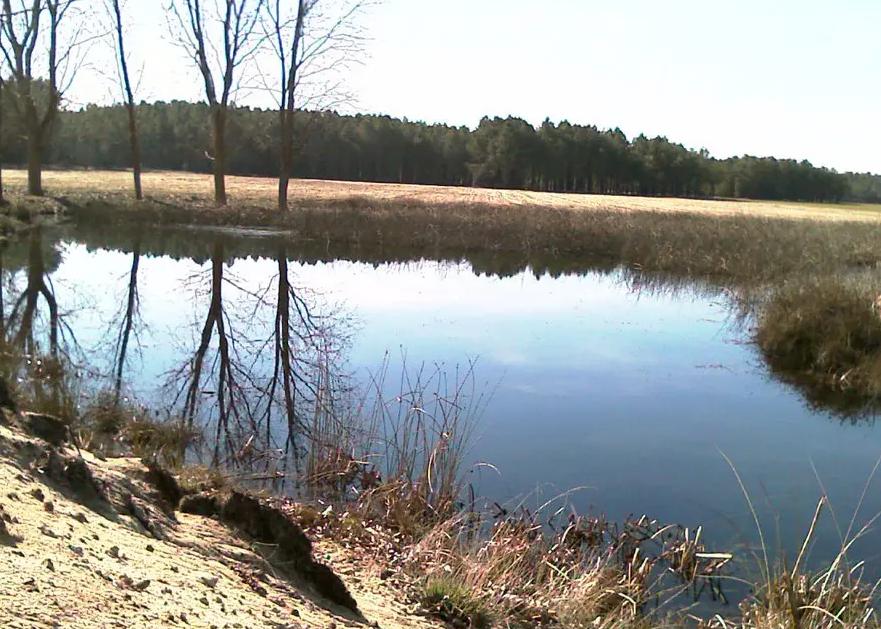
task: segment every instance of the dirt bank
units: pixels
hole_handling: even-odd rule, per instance
[[[128,458],[103,460],[66,443],[62,430],[36,416],[29,423],[6,416],[0,428],[0,624],[5,627],[339,627],[378,626],[386,628],[437,626],[418,616],[399,591],[370,570],[355,571],[346,551],[325,540],[316,551],[293,521],[284,525],[285,538],[273,541],[250,519],[235,520],[216,510],[209,516],[183,513],[173,508],[174,498],[143,462]],[[295,553],[284,552],[292,539],[298,540]],[[229,495],[227,501],[255,500]],[[337,565],[345,575],[337,577]]]

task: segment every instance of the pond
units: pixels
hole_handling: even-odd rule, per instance
[[[555,498],[551,510],[565,504],[617,520],[644,513],[663,522],[702,525],[713,545],[723,549],[754,547],[758,538],[751,514],[726,456],[734,463],[758,511],[770,550],[784,549],[791,559],[797,551],[823,489],[828,492],[841,532],[828,517],[819,529],[811,557],[817,563],[833,557],[853,516],[858,529],[881,508],[881,494],[872,485],[858,514],[853,515],[881,450],[881,433],[870,414],[844,417],[807,403],[799,391],[774,378],[749,340],[749,329],[724,289],[678,280],[648,279],[609,264],[568,264],[565,273],[497,259],[440,259],[299,249],[281,234],[189,229],[146,229],[77,224],[34,232],[4,251],[5,320],[11,335],[35,351],[55,343],[80,362],[94,388],[114,387],[118,374],[125,393],[157,409],[190,409],[208,426],[224,402],[242,415],[262,406],[247,397],[248,386],[277,372],[281,293],[294,296],[293,316],[315,322],[308,333],[290,343],[320,342],[320,357],[303,361],[302,368],[318,381],[310,395],[337,382],[325,367],[332,362],[346,377],[340,389],[367,390],[381,377],[393,396],[402,369],[458,375],[469,382],[476,425],[464,465],[477,494],[508,508],[520,504],[533,508]],[[869,533],[852,552],[877,576],[881,536]],[[287,274],[291,291],[278,291],[279,272]],[[271,431],[285,426],[275,419]]]

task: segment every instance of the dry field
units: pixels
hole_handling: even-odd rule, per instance
[[[797,218],[840,221],[881,221],[881,205],[853,204],[823,204],[767,201],[715,200],[570,194],[441,186],[305,180],[297,180],[292,183],[292,203],[330,204],[351,199],[361,199],[383,205],[453,205],[504,208],[543,207],[556,210],[598,210],[678,212],[716,216],[748,215],[769,218]],[[44,184],[48,194],[57,196],[90,194],[107,195],[128,194],[131,187],[131,174],[124,171],[53,170],[44,172]],[[165,171],[155,171],[144,174],[145,195],[165,202],[178,202],[183,205],[208,203],[213,190],[211,176],[203,174]],[[227,182],[231,203],[268,208],[275,207],[276,181],[270,178],[229,176]],[[26,180],[26,172],[18,170],[4,171],[5,182],[15,190],[23,190]]]

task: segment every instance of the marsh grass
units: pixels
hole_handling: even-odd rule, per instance
[[[809,399],[821,404],[827,403],[837,393],[842,393],[843,411],[850,407],[855,410],[872,406],[881,396],[881,278],[877,272],[823,275],[791,280],[773,289],[758,307],[755,338],[769,365],[780,376],[803,389]]]
[[[422,607],[438,618],[455,626],[472,627],[476,629],[483,629],[492,626],[492,618],[476,594],[462,583],[449,576],[442,576],[428,579],[424,586],[420,601]]]
[[[333,502],[355,502],[347,507],[357,509],[360,517],[379,520],[409,536],[416,536],[424,529],[457,513],[467,501],[464,462],[488,396],[478,390],[474,363],[448,370],[441,365],[421,365],[412,369],[403,356],[396,382],[391,384],[388,357],[372,376],[368,388],[351,394],[347,402],[334,401],[335,415],[318,414],[319,421],[307,430],[306,465],[302,484],[308,495]]]
[[[0,376],[8,383],[12,397],[16,400],[19,406],[33,412],[49,415],[59,419],[69,426],[74,427],[79,419],[82,388],[79,376],[66,359],[60,355],[23,353],[4,342],[0,344]]]
[[[179,469],[185,465],[187,458],[187,452],[199,439],[200,433],[182,419],[174,419],[160,420],[144,414],[128,421],[124,430],[124,439],[130,446],[133,453],[140,458],[155,460],[172,469]]]
[[[295,239],[376,248],[399,248],[464,255],[482,252],[552,255],[562,260],[578,258],[627,266],[638,270],[725,281],[757,283],[785,277],[791,274],[837,268],[857,268],[877,265],[881,259],[881,221],[831,221],[756,214],[718,214],[640,210],[624,212],[614,209],[556,210],[538,206],[501,207],[485,204],[425,204],[421,202],[379,201],[338,199],[321,206],[304,206],[285,216],[261,210],[213,211],[152,204],[131,209],[90,201],[71,210],[85,220],[127,220],[155,224],[222,225],[279,228],[293,232]]]

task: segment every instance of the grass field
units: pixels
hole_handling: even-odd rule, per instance
[[[308,180],[295,180],[292,184],[292,206],[350,203],[383,205],[458,206],[480,208],[546,208],[551,210],[645,212],[686,213],[721,216],[749,215],[767,218],[801,218],[818,220],[881,221],[881,205],[849,204],[824,204],[766,201],[690,199],[570,194],[440,186]],[[44,173],[44,184],[48,194],[53,196],[82,195],[128,195],[131,188],[131,174],[124,171],[82,171],[51,170]],[[184,206],[196,205],[202,207],[211,205],[212,181],[210,175],[179,172],[158,171],[144,173],[144,189],[148,198]],[[232,207],[242,205],[254,208],[275,209],[276,181],[270,178],[229,176],[227,182]],[[5,182],[14,191],[23,191],[26,181],[26,172],[18,170],[4,171]]]

